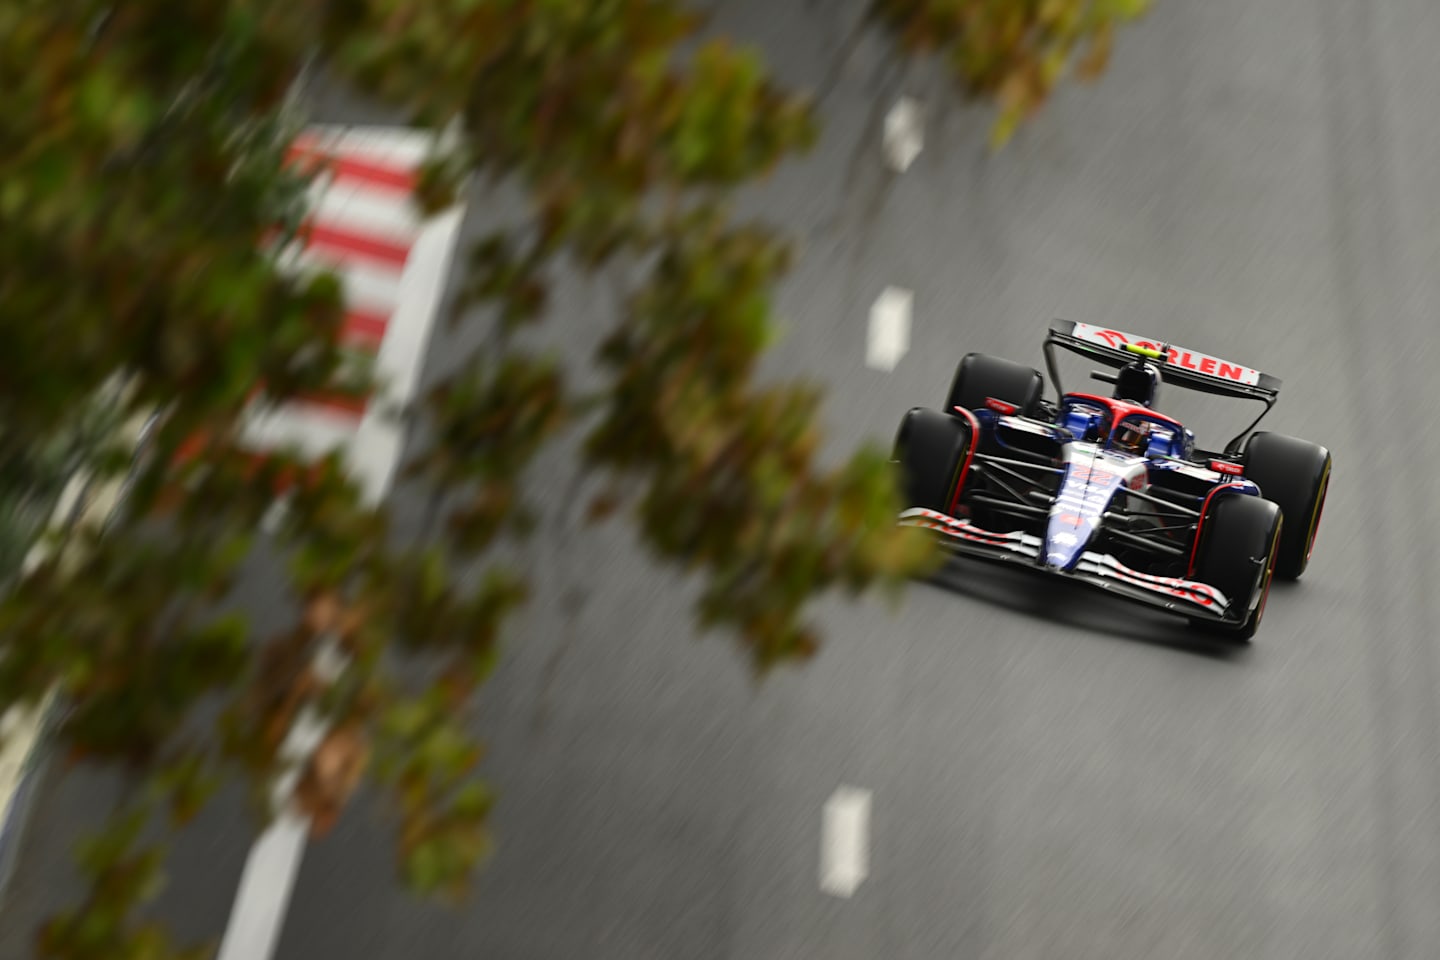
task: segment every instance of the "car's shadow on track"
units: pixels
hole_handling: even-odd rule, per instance
[[[1227,639],[1189,625],[1184,619],[1155,611],[1113,596],[1092,586],[1037,574],[1020,568],[964,557],[951,557],[942,568],[920,582],[969,597],[995,608],[1008,610],[1040,622],[1122,640],[1159,646],[1214,660],[1229,661],[1242,659],[1252,647],[1246,643]]]

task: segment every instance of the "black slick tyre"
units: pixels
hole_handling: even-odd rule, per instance
[[[1212,625],[1238,639],[1248,640],[1254,635],[1263,615],[1283,536],[1282,510],[1269,499],[1241,494],[1216,496],[1207,510],[1202,522],[1192,579],[1215,587],[1225,594],[1231,609],[1238,614],[1233,621]],[[1210,621],[1196,621],[1210,626]]]
[[[921,507],[947,514],[970,452],[971,429],[968,423],[959,417],[916,406],[905,414],[897,432],[893,457],[901,469],[901,489],[905,508]]]
[[[1328,488],[1332,461],[1330,453],[1323,446],[1282,434],[1261,432],[1254,434],[1247,444],[1244,457],[1244,475],[1260,487],[1261,495],[1279,505],[1285,518],[1285,532],[1281,540],[1276,572],[1283,579],[1291,580],[1299,578],[1305,570],[1312,552]]]
[[[958,365],[943,409],[948,413],[958,406],[972,411],[985,407],[987,398],[992,398],[1015,406],[1020,415],[1031,416],[1035,414],[1043,393],[1044,379],[1037,370],[1006,359],[971,352],[963,357]]]

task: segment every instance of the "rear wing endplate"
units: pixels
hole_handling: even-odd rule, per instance
[[[1243,431],[1226,446],[1226,453],[1238,452],[1240,443],[1269,411],[1278,397],[1281,381],[1274,376],[1197,351],[1111,328],[1065,320],[1053,320],[1043,345],[1049,373],[1058,395],[1064,394],[1055,364],[1054,347],[1059,347],[1113,368],[1119,368],[1136,360],[1136,354],[1125,349],[1126,345],[1134,345],[1158,352],[1163,356],[1155,362],[1164,382],[1183,388],[1214,395],[1256,400],[1265,403],[1265,410]]]

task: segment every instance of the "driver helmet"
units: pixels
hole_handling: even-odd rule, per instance
[[[1135,419],[1124,422],[1116,431],[1113,438],[1113,447],[1135,454],[1142,454],[1147,446],[1149,441],[1152,425],[1149,421]]]

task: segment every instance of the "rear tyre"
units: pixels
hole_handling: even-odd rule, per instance
[[[1213,500],[1203,520],[1195,566],[1191,579],[1214,586],[1225,594],[1232,610],[1242,611],[1243,620],[1219,625],[1209,621],[1196,621],[1223,631],[1245,641],[1253,637],[1263,615],[1277,561],[1283,528],[1281,508],[1269,499],[1241,494],[1230,494]]]
[[[1016,406],[1019,415],[1034,417],[1043,394],[1043,377],[1035,369],[1001,358],[971,352],[961,359],[951,384],[944,409],[948,414],[956,405],[973,411],[985,407],[987,398],[993,398]]]
[[[961,418],[929,409],[916,407],[905,413],[896,436],[894,458],[901,468],[901,490],[905,500],[904,507],[923,507],[948,514],[953,493],[960,482],[972,438],[970,426]]]
[[[1298,579],[1307,567],[1313,548],[1327,492],[1332,460],[1326,448],[1310,442],[1276,433],[1256,433],[1248,442],[1245,454],[1245,476],[1259,485],[1262,496],[1278,504],[1284,516],[1286,530],[1281,540],[1276,575],[1288,580]]]

